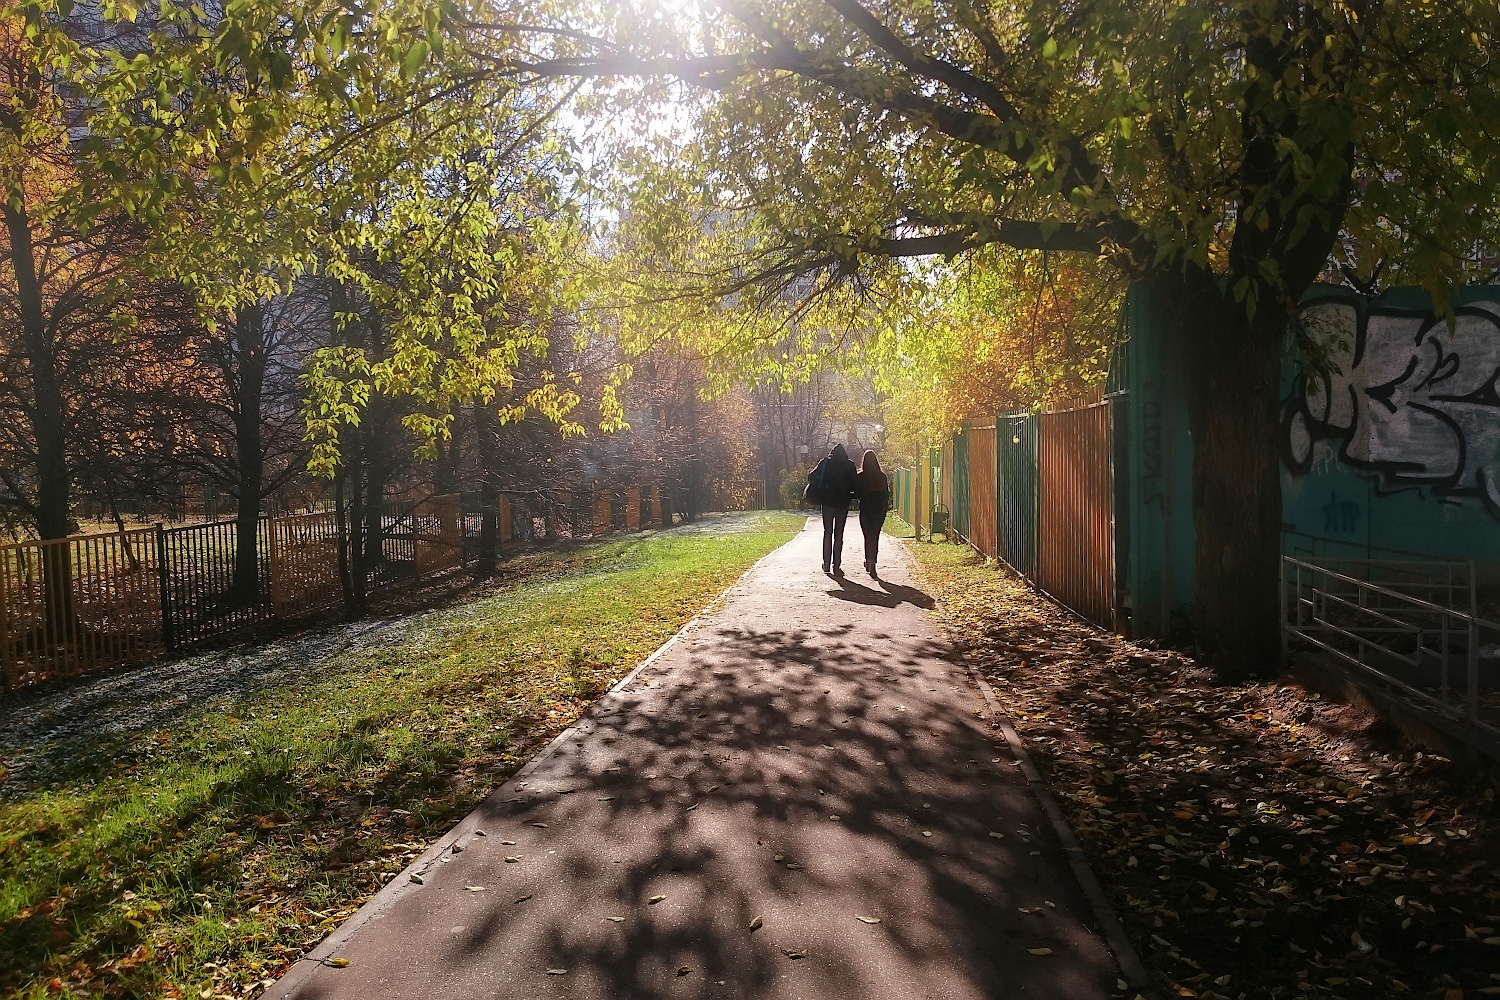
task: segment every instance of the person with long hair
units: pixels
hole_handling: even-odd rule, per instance
[[[875,450],[865,450],[855,478],[855,494],[859,501],[859,521],[864,537],[866,570],[872,578],[878,579],[877,564],[879,541],[884,521],[890,506],[890,488],[888,478],[881,468]]]

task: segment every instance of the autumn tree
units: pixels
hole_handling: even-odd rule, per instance
[[[963,257],[991,245],[1105,256],[1123,274],[1146,285],[1163,305],[1185,371],[1194,448],[1198,644],[1225,675],[1239,674],[1275,662],[1280,501],[1276,438],[1280,352],[1289,318],[1307,289],[1334,264],[1364,276],[1381,260],[1431,288],[1441,302],[1490,240],[1497,172],[1495,51],[1500,11],[1490,2],[1398,4],[1373,0],[1254,0],[1071,4],[1040,2],[772,0],[674,14],[648,3],[628,12],[573,10],[496,27],[497,71],[536,78],[671,79],[686,88],[697,139],[680,158],[656,161],[642,183],[673,188],[699,207],[703,220],[736,211],[757,218],[764,238],[740,247],[733,272],[774,281],[815,273],[839,283],[870,282],[903,257]]]
[[[997,245],[978,250],[953,265],[932,268],[930,281],[917,293],[916,306],[890,319],[863,348],[863,364],[877,385],[890,395],[885,408],[888,440],[905,454],[942,442],[967,420],[1086,398],[1103,384],[1114,348],[1125,284],[1116,270],[1097,257],[1020,251]]]

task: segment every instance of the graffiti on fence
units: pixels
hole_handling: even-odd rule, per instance
[[[1293,474],[1304,475],[1336,453],[1337,458],[1353,467],[1375,472],[1387,488],[1427,488],[1440,496],[1479,496],[1492,514],[1500,515],[1500,302],[1478,302],[1457,308],[1453,325],[1428,310],[1399,309],[1340,300],[1312,305],[1303,312],[1302,323],[1310,338],[1327,356],[1326,374],[1310,370],[1298,378],[1283,413],[1285,460]]]
[[[1359,502],[1351,500],[1340,500],[1336,492],[1330,492],[1328,503],[1323,505],[1324,519],[1323,530],[1327,533],[1345,534],[1357,531],[1363,510]]]

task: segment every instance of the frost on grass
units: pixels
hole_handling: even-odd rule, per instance
[[[321,677],[378,650],[413,641],[417,631],[435,612],[395,620],[359,622],[328,628],[258,646],[245,646],[156,662],[20,696],[0,706],[0,758],[10,770],[10,780],[0,787],[0,800],[19,798],[33,788],[58,780],[65,768],[106,753],[112,756],[126,751],[135,737],[168,727],[184,718],[208,710],[228,711],[256,693],[295,685],[310,677]]]

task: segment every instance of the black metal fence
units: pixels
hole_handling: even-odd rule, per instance
[[[262,518],[257,522],[256,569],[254,580],[236,581],[237,524],[233,519],[169,528],[157,527],[158,568],[162,598],[163,640],[170,649],[237,635],[274,616],[271,598],[269,558],[271,542],[270,518]]]

